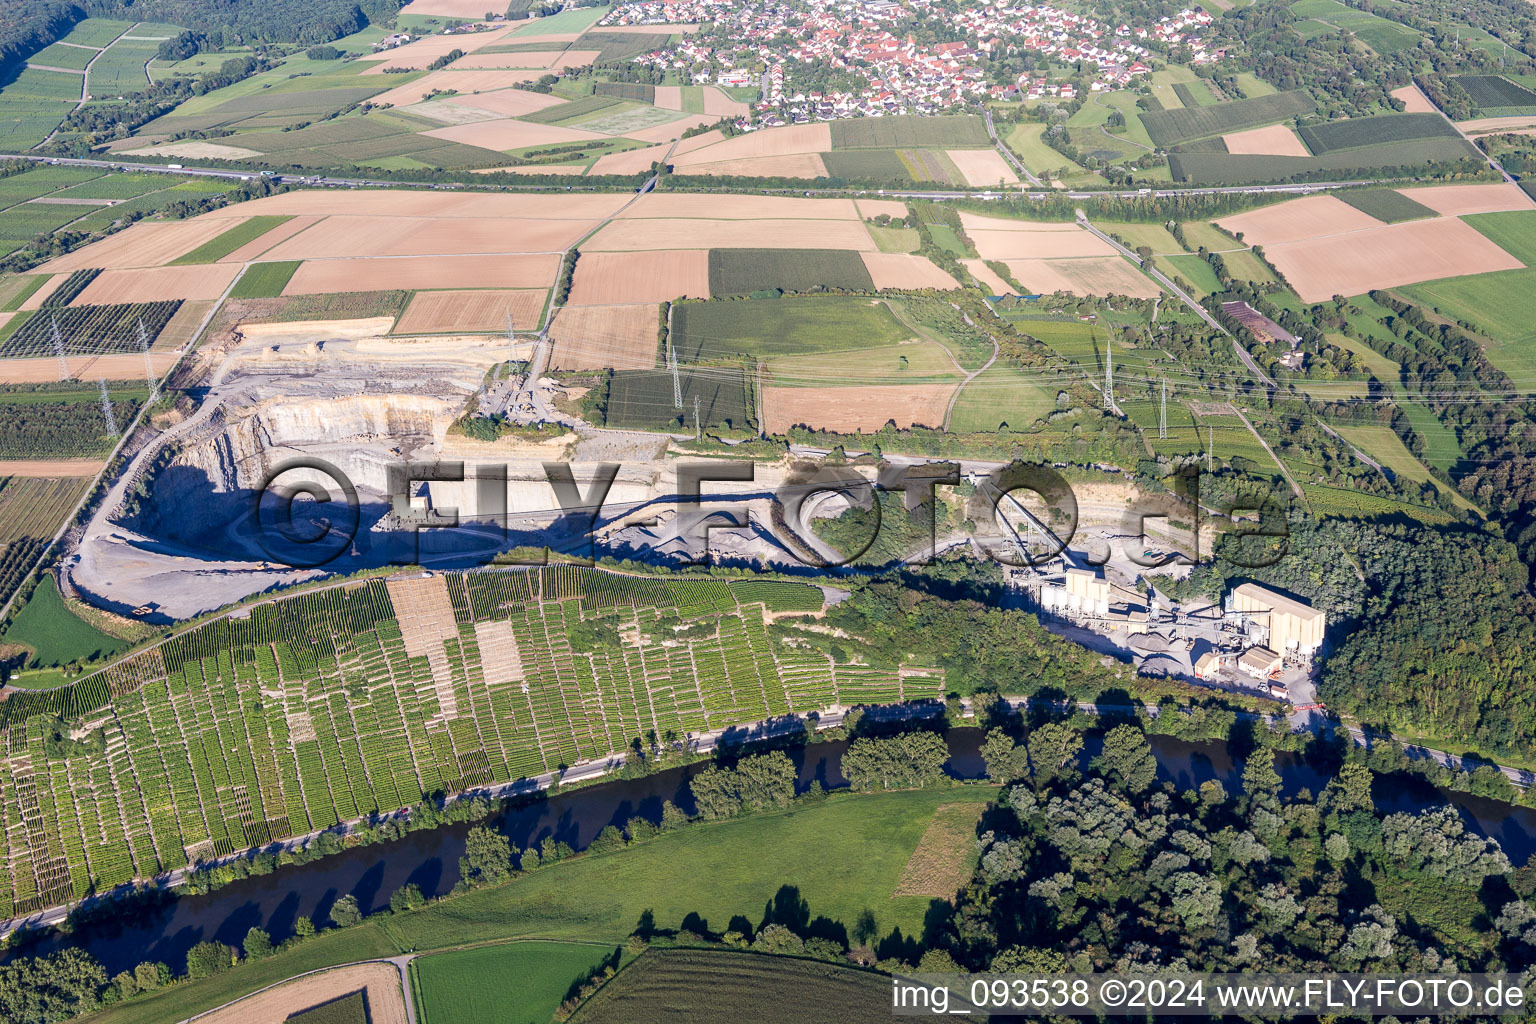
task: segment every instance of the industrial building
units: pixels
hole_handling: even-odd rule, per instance
[[[1254,641],[1281,655],[1294,653],[1308,660],[1320,649],[1324,641],[1326,618],[1323,612],[1295,599],[1252,583],[1246,583],[1235,588],[1228,596],[1225,606],[1226,615]]]

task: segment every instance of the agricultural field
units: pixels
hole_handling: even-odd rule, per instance
[[[574,1024],[653,1024],[671,1014],[685,1013],[688,1020],[706,1024],[726,1024],[747,1019],[781,1021],[833,1019],[854,1024],[869,1024],[889,1017],[890,983],[884,975],[835,964],[742,952],[676,949],[656,950],[641,956],[570,1018]],[[764,993],[772,993],[771,1008],[764,1008]]]
[[[709,253],[709,295],[719,298],[777,289],[786,292],[807,292],[821,288],[860,291],[873,290],[875,286],[868,270],[859,253],[845,250],[747,249],[712,249]]]
[[[82,98],[83,80],[81,75],[69,72],[24,68],[0,89],[0,150],[7,152],[22,152],[44,142]]]
[[[964,385],[952,408],[946,429],[959,433],[996,431],[1005,426],[1015,431],[1022,430],[1057,409],[1055,394],[1024,372],[1005,365],[995,365]]]
[[[751,427],[754,417],[750,407],[746,372],[740,367],[701,366],[684,368],[678,373],[683,407],[674,404],[673,375],[665,370],[616,370],[607,382],[607,393],[596,421],[603,425],[623,429],[678,431],[693,429],[696,399],[699,426],[706,429],[743,431]]]
[[[293,218],[286,216],[256,216],[237,224],[215,238],[171,261],[172,266],[216,263]]]
[[[1348,189],[1337,193],[1338,198],[1343,202],[1385,223],[1394,223],[1437,216],[1436,211],[1414,200],[1409,194],[1389,189]]]
[[[94,63],[87,76],[86,89],[93,99],[114,98],[147,90],[153,83],[147,69],[148,63],[155,58],[159,44],[157,40],[130,38],[124,36],[108,46]]]
[[[60,478],[0,476],[0,604],[9,599],[41,554],[44,546],[78,501],[88,480],[80,478]]]
[[[831,123],[831,148],[835,150],[846,149],[881,149],[987,147],[991,145],[983,119],[975,115],[955,115],[951,116],[900,116],[842,119]]]
[[[106,455],[118,441],[118,434],[109,431],[103,410],[100,392],[96,387],[78,390],[0,390],[0,460],[86,458]],[[127,426],[148,396],[144,384],[123,382],[109,389],[114,417],[119,428]]]
[[[0,644],[26,648],[30,653],[27,664],[53,666],[107,656],[127,646],[124,641],[101,631],[75,614],[66,604],[51,573],[44,575],[20,611],[16,612],[0,637]]]
[[[411,966],[413,992],[418,993],[424,1014],[422,1024],[547,1024],[573,984],[581,982],[606,961],[617,963],[621,952],[618,947],[592,944],[522,941],[431,955],[416,959]],[[516,984],[507,985],[507,979],[516,979]]]
[[[788,297],[782,298],[680,305],[673,307],[673,344],[681,361],[692,363],[885,346],[897,344],[912,337],[912,331],[899,321],[885,303],[872,299],[845,297]]]
[[[880,347],[777,357],[763,363],[765,384],[781,387],[823,388],[873,384],[928,384],[957,381],[962,374],[946,348],[938,343],[925,341]]]
[[[61,690],[18,694],[0,706],[8,742],[60,789],[56,807],[15,810],[0,911],[36,906],[187,862],[415,802],[424,791],[460,789],[532,775],[622,749],[647,730],[688,732],[840,703],[940,695],[938,680],[901,679],[806,652],[780,655],[765,631],[762,606],[722,582],[639,579],[559,567],[367,583],[257,606],[246,619],[216,619]],[[80,713],[105,712],[108,747],[52,757],[30,739],[40,727],[34,712]],[[638,641],[574,651],[565,639],[573,623],[601,618]],[[12,635],[50,639],[42,628],[57,611],[46,598],[30,603],[12,626]],[[656,627],[667,614],[711,627],[681,644]],[[8,776],[0,800],[16,800]],[[258,691],[282,692],[282,698],[257,698]]]
[[[176,313],[182,300],[170,300],[95,306],[72,306],[42,311],[27,320],[0,344],[0,357],[9,358],[45,356],[53,355],[59,346],[67,354],[99,355],[139,351],[150,346]]]
[[[1460,75],[1454,80],[1470,97],[1482,116],[1515,116],[1536,113],[1536,92],[1503,76],[1493,75]]]
[[[282,295],[288,283],[300,265],[299,261],[262,262],[248,267],[230,292],[230,297],[235,299],[276,297]]]
[[[1297,90],[1205,107],[1147,112],[1143,113],[1140,119],[1152,141],[1159,147],[1168,147],[1184,142],[1282,121],[1300,114],[1312,113],[1316,103],[1306,91]]]
[[[1341,30],[1363,42],[1378,54],[1388,54],[1401,49],[1416,46],[1423,37],[1421,33],[1407,26],[1346,5],[1336,0],[1298,0],[1290,5],[1291,12],[1301,19],[1311,19],[1324,24],[1327,28]]]
[[[1320,156],[1334,151],[1425,139],[1460,137],[1455,127],[1438,114],[1417,114],[1403,113],[1351,119],[1301,127],[1300,134],[1313,154]]]

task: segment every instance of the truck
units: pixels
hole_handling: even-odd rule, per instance
[[[184,165],[177,163],[172,163],[167,165],[167,169],[172,170],[182,170]]]

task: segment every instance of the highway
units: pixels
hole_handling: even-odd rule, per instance
[[[706,187],[689,185],[676,190],[734,194],[749,193],[839,197],[864,195],[937,200],[973,198],[992,200],[1023,195],[1035,200],[1064,195],[1072,199],[1112,198],[1163,198],[1200,195],[1310,194],[1322,190],[1381,184],[1381,180],[1359,179],[1355,180],[1284,185],[1200,187],[1159,189],[1113,189],[1063,192],[1049,191],[1018,192],[994,189],[977,189],[942,191],[853,188],[819,188],[731,186]],[[437,183],[276,173],[265,178],[276,184],[339,188],[417,188],[454,191],[519,192],[617,191],[614,186],[582,184],[522,184]],[[60,165],[240,180],[251,180],[265,175],[260,171],[171,165],[113,160],[40,156],[35,154],[0,154],[0,160],[17,159]],[[657,186],[655,177],[636,190],[647,190]]]

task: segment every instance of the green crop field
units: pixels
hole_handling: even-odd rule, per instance
[[[884,302],[864,297],[803,297],[674,305],[673,342],[681,359],[690,362],[863,348],[895,344],[912,337],[912,332],[898,321]]]
[[[859,252],[848,250],[746,249],[713,249],[709,256],[709,293],[717,298],[775,289],[788,292],[810,291],[819,288],[874,291],[874,284]]]
[[[1443,524],[1451,521],[1451,517],[1439,511],[1356,490],[1311,484],[1301,484],[1313,515],[1319,518],[1336,518],[1359,519],[1381,516],[1407,516],[1430,524]]]
[[[1006,137],[1006,144],[1032,172],[1038,175],[1048,175],[1062,168],[1068,169],[1063,181],[1074,186],[1103,180],[1098,174],[1088,171],[1056,150],[1046,145],[1043,139],[1044,125],[1038,124],[1021,124],[1013,128]]]
[[[133,27],[133,22],[92,18],[88,18],[75,24],[69,33],[63,37],[64,41],[99,48],[104,48],[120,35]]]
[[[915,252],[921,244],[921,238],[916,228],[884,227],[870,224],[866,226],[880,251],[884,253],[908,253]]]
[[[156,57],[159,42],[122,38],[110,45],[94,63],[88,75],[87,90],[96,99],[141,92],[152,84],[146,69],[147,63]]]
[[[1255,98],[1275,94],[1277,90],[1274,86],[1260,79],[1250,72],[1240,72],[1235,76],[1237,84],[1247,98]]]
[[[1194,292],[1196,298],[1203,298],[1207,295],[1223,290],[1221,283],[1210,264],[1197,254],[1157,256],[1154,262],[1164,273],[1182,280],[1188,284]]]
[[[1198,185],[1243,184],[1281,181],[1319,172],[1389,172],[1419,167],[1427,162],[1480,161],[1477,150],[1460,137],[1443,136],[1418,140],[1370,145],[1354,149],[1331,151],[1312,158],[1197,152],[1172,152],[1168,158],[1174,179]]]
[[[848,385],[905,384],[931,384],[956,380],[962,376],[947,349],[936,342],[925,342],[779,357],[765,362],[766,382],[776,386],[803,387],[834,387]]]
[[[118,201],[131,199],[170,188],[179,183],[176,177],[159,173],[137,173],[119,174],[115,173],[102,177],[98,177],[85,183],[60,190],[56,195],[61,198],[89,198]],[[220,183],[220,190],[229,186]]]
[[[833,121],[831,127],[832,149],[891,149],[933,147],[948,148],[985,147],[990,145],[983,118],[975,115],[946,115],[934,116],[899,115],[874,118],[852,118]]]
[[[1194,72],[1189,66],[1174,64],[1151,74],[1150,81],[1153,95],[1164,109],[1178,108],[1184,105],[1174,88],[1177,84],[1193,82],[1197,78]]]
[[[1464,218],[1469,224],[1529,267],[1536,266],[1536,211],[1524,210],[1498,213],[1472,215]]]
[[[1335,0],[1298,0],[1290,5],[1290,11],[1299,18],[1313,19],[1333,28],[1341,29],[1353,35],[1379,54],[1386,54],[1417,45],[1423,37],[1419,32],[1407,26],[1362,10],[1352,8]]]
[[[350,994],[301,1012],[288,1018],[285,1024],[370,1024],[367,1001],[363,992],[355,992]]]
[[[1342,201],[1381,221],[1395,223],[1437,216],[1436,212],[1411,198],[1411,191],[1405,193],[1390,189],[1347,189],[1333,193]]]
[[[1476,325],[1489,341],[1485,353],[1494,365],[1517,380],[1536,376],[1536,322],[1531,319],[1529,295],[1536,294],[1536,270],[1527,269],[1452,278],[1397,289],[1413,301],[1437,309],[1444,315]]]
[[[947,429],[960,433],[996,431],[1005,425],[1014,430],[1022,430],[1057,409],[1054,393],[1041,386],[1027,374],[1011,366],[995,365],[964,386],[953,407]]]
[[[1515,115],[1536,109],[1536,93],[1527,88],[1508,79],[1497,75],[1462,75],[1455,78],[1455,82],[1465,90],[1485,116],[1495,116],[1506,113]]]
[[[1460,137],[1457,130],[1441,115],[1433,113],[1396,113],[1371,117],[1355,118],[1302,127],[1299,132],[1303,140],[1314,155],[1321,156],[1332,151],[1423,139]]]
[[[570,8],[548,17],[533,20],[512,33],[512,38],[527,36],[537,36],[584,32],[604,16],[610,10],[606,5],[596,7]]]
[[[776,654],[753,594],[714,580],[641,579],[567,566],[434,577],[426,586],[442,611],[429,625],[396,619],[397,582],[371,581],[254,606],[246,618],[212,620],[66,687],[0,701],[0,724],[14,744],[40,728],[36,714],[90,715],[120,741],[133,789],[96,788],[101,824],[82,834],[69,788],[105,769],[106,751],[67,751],[41,775],[59,786],[57,801],[14,810],[17,823],[0,835],[0,853],[13,867],[0,891],[0,914],[38,907],[187,863],[201,852],[224,853],[417,802],[425,792],[458,790],[526,777],[623,750],[649,729],[696,732],[800,711],[942,695],[942,680],[901,680],[896,671],[837,664],[821,653]],[[117,643],[82,624],[45,588],[17,616],[4,640],[36,646],[44,660],[68,660]],[[907,853],[872,866],[868,853],[829,875],[828,911],[857,913],[871,888],[887,901]],[[526,654],[521,680],[484,672],[475,623],[502,622]],[[441,733],[422,732],[450,691],[436,688],[421,644],[437,645],[457,668],[450,682],[456,713]],[[641,910],[624,905],[603,925],[584,910],[558,938],[623,939]],[[618,646],[573,651],[564,639],[576,622],[600,618],[637,639]],[[708,628],[681,642],[656,623],[665,615],[698,621]],[[735,899],[725,875],[712,896],[681,891],[673,896],[709,913],[714,898]],[[921,922],[925,898],[886,903],[904,928]],[[627,856],[599,870],[654,872],[658,865]],[[630,878],[624,898],[655,899],[658,890]],[[847,904],[829,898],[852,875],[862,879]],[[15,792],[8,765],[0,761],[0,799]],[[514,915],[532,924],[539,914],[529,907]],[[658,373],[670,408],[670,374]],[[715,829],[697,830],[706,847]],[[674,903],[649,903],[660,915]],[[737,884],[761,877],[747,870]]]
[[[815,1020],[837,1021],[849,1024],[881,1024],[890,1018],[890,982],[884,975],[843,965],[741,952],[678,949],[653,951],[641,956],[570,1018],[574,1024],[654,1024],[682,1018],[697,1024],[735,1024],[744,1020],[762,1024],[792,1024]]]
[[[623,107],[627,109],[627,101],[611,95],[595,94],[527,114],[521,115],[519,119],[533,123],[548,124],[571,121],[600,112]]]
[[[45,666],[59,665],[111,653],[125,646],[123,641],[101,632],[75,615],[65,604],[52,575],[46,575],[0,637],[0,643],[20,645],[33,651],[30,661]]]
[[[190,265],[215,263],[268,232],[293,218],[286,216],[253,216],[173,261],[171,265]]]
[[[1429,470],[1413,456],[1401,439],[1389,426],[1375,425],[1355,425],[1335,424],[1335,429],[1357,447],[1376,460],[1397,476],[1419,483],[1427,482],[1430,478]]]
[[[697,398],[700,424],[704,429],[748,429],[753,419],[749,406],[745,371],[738,367],[688,367],[679,373],[683,405],[681,409],[675,407],[672,374],[665,370],[616,370],[609,381],[603,423],[610,427],[647,430],[693,430],[695,402]]]
[[[897,151],[888,149],[835,151],[821,154],[829,176],[841,178],[882,182],[902,182],[915,180],[908,166]]]
[[[1217,102],[1208,85],[1199,79],[1186,82],[1177,83],[1172,87],[1183,107],[1209,106]]]
[[[1201,138],[1271,124],[1315,109],[1315,102],[1306,91],[1298,90],[1200,108],[1144,112],[1140,119],[1152,141],[1161,148]]]
[[[282,291],[298,268],[300,261],[283,261],[255,264],[247,268],[230,293],[230,297],[234,299],[275,297],[281,295]]]
[[[563,942],[520,941],[426,956],[412,962],[413,990],[418,991],[423,1014],[422,1024],[547,1024],[573,985],[579,983],[606,960],[618,961],[620,950],[613,946]]]
[[[1013,325],[1023,333],[1041,342],[1071,361],[1097,367],[1101,365],[1102,356],[1106,335],[1105,331],[1095,325],[1073,321],[1041,320],[1016,320]]]
[[[82,80],[79,75],[26,68],[0,90],[0,151],[20,152],[38,145],[53,132],[81,98]]]
[[[28,58],[29,64],[83,71],[99,51],[60,43],[54,43]]]
[[[1155,223],[1125,222],[1103,222],[1095,220],[1095,224],[1104,231],[1121,239],[1124,244],[1134,249],[1144,245],[1157,254],[1175,254],[1184,253],[1184,249],[1163,224]]]

